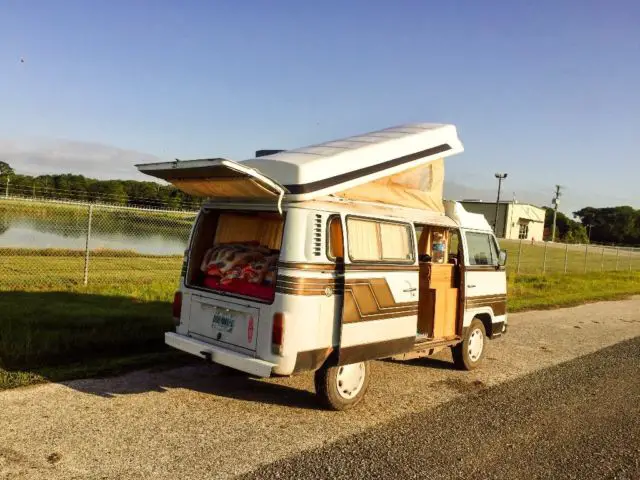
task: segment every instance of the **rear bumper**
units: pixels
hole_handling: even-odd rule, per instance
[[[276,365],[272,363],[221,348],[186,336],[171,332],[165,332],[165,343],[172,347],[194,355],[204,359],[209,359],[213,362],[219,364],[253,375],[261,377],[267,377],[271,376],[272,370]]]

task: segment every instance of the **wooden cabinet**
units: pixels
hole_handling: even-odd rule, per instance
[[[425,263],[420,265],[420,281],[418,323],[418,332],[435,339],[445,338],[455,336],[456,321],[458,312],[458,297],[459,291],[456,285],[455,266],[450,264],[437,264]]]

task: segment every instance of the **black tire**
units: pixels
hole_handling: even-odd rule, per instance
[[[487,337],[485,328],[483,322],[476,317],[472,321],[464,336],[463,342],[451,348],[455,366],[462,370],[472,370],[476,368],[481,364],[485,354],[487,345]],[[477,340],[479,337],[482,341],[482,348],[479,355],[471,355],[470,348],[470,344],[472,336]],[[480,337],[477,336],[479,332]]]
[[[328,367],[325,365],[315,372],[315,386],[316,394],[321,403],[328,408],[339,411],[343,411],[352,408],[362,401],[368,388],[370,381],[370,362],[366,361],[351,365],[337,366]],[[344,368],[361,368],[364,376],[356,393],[351,398],[345,391],[338,378]]]

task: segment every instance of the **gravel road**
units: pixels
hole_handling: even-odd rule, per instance
[[[313,377],[308,375],[282,379],[256,380],[218,375],[214,367],[201,365],[160,372],[142,371],[115,378],[85,380],[0,392],[0,478],[104,479],[147,478],[226,478],[254,471],[264,465],[325,447],[336,441],[404,418],[409,414],[427,414],[443,404],[602,349],[622,341],[640,336],[640,299],[587,305],[576,308],[510,315],[509,335],[490,344],[486,362],[482,369],[472,372],[453,371],[449,352],[437,358],[403,363],[384,361],[374,363],[372,383],[364,404],[354,411],[341,413],[318,410],[313,395]],[[518,401],[525,406],[530,402],[526,396]],[[522,432],[511,442],[516,444],[526,432]]]
[[[368,430],[365,435],[354,435],[323,448],[313,450],[259,469],[243,478],[253,479],[294,478],[298,479],[341,478],[347,479],[428,478],[433,480],[454,478],[477,479],[549,478],[560,479],[640,479],[640,337],[489,389],[478,388],[475,392],[437,408],[407,415],[398,420]]]

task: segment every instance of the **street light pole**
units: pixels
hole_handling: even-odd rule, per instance
[[[501,190],[501,186],[502,180],[507,178],[507,173],[496,173],[495,176],[498,180],[498,188],[496,204],[494,223],[493,226],[494,232],[498,237],[497,227],[499,208]]]

